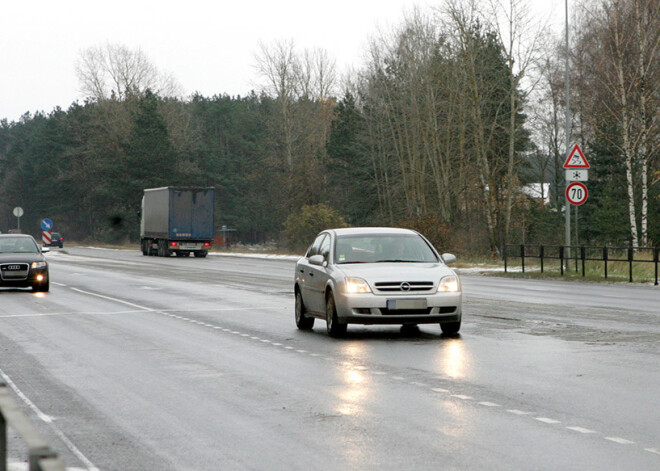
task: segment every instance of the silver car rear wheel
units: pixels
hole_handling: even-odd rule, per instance
[[[306,311],[300,291],[296,291],[295,300],[295,319],[297,327],[302,330],[311,330],[313,327],[315,319],[311,317],[306,316]]]

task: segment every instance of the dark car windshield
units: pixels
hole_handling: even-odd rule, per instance
[[[4,237],[0,239],[0,253],[39,253],[39,249],[33,239],[25,237]]]
[[[418,262],[429,263],[438,262],[438,258],[427,242],[417,234],[363,234],[359,235],[351,235],[339,236],[336,243],[335,260],[336,264],[355,263],[411,262]]]

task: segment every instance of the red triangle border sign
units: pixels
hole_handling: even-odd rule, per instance
[[[576,144],[568,157],[564,163],[563,168],[568,169],[576,168],[587,169],[591,167],[587,160],[578,144]]]

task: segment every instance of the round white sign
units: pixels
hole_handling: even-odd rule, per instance
[[[24,210],[20,207],[15,207],[13,210],[13,212],[14,216],[19,217],[20,217],[24,214]]]
[[[566,191],[566,197],[569,203],[576,205],[581,205],[587,201],[588,195],[588,191],[586,185],[580,182],[573,182],[567,186]]]

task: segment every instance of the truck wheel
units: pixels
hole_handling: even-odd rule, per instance
[[[158,256],[164,257],[168,257],[172,254],[171,253],[167,244],[167,241],[159,241],[158,248]]]
[[[208,251],[202,250],[204,251],[196,251],[194,252],[194,256],[198,258],[203,258],[207,256],[208,255]]]
[[[149,250],[148,243],[146,240],[142,240],[141,243],[141,249],[143,256],[148,256],[149,254]]]

